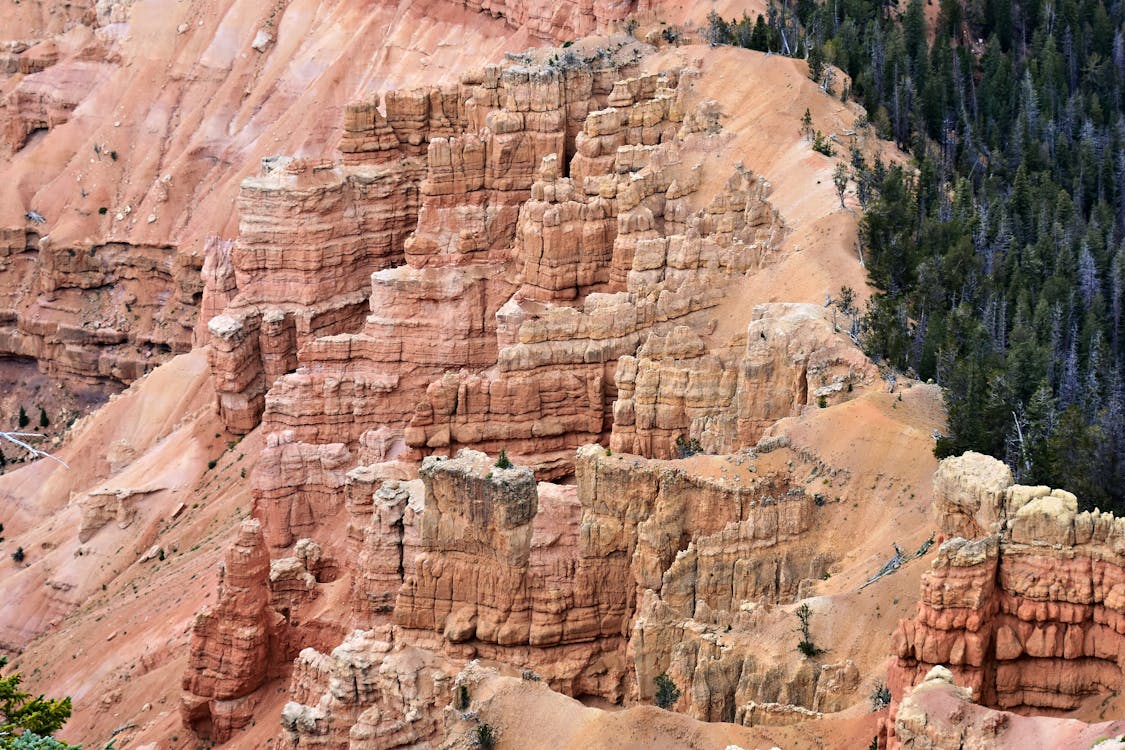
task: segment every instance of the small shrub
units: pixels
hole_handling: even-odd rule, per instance
[[[881,680],[876,682],[873,690],[869,697],[873,711],[879,711],[887,708],[890,704],[892,697],[891,692],[884,682]]]
[[[541,681],[541,677],[537,673],[532,670],[528,669],[521,669],[521,679],[528,681],[537,682]]]
[[[25,410],[23,406],[20,406],[18,418],[18,425],[20,429],[22,429],[28,426],[30,422],[30,419]]]
[[[457,708],[462,711],[467,710],[471,703],[471,698],[469,689],[467,685],[461,684],[458,691],[457,698],[458,703]]]
[[[686,458],[703,452],[701,444],[699,440],[694,438],[687,439],[682,435],[676,437],[674,448],[676,458]]]
[[[208,462],[208,470],[211,470],[215,468],[217,464],[217,459],[213,459]]]
[[[501,469],[509,469],[514,466],[508,457],[505,449],[501,449],[497,460],[494,467]]]
[[[675,26],[669,26],[662,29],[661,34],[664,41],[672,45],[678,45],[682,38],[682,34],[679,28]]]
[[[812,642],[803,640],[798,643],[798,650],[806,657],[810,658],[822,653],[822,650],[816,647]]]
[[[820,395],[818,398],[818,407],[822,409],[827,408],[827,399],[825,395]]]
[[[39,422],[39,426],[44,429],[50,425],[50,421],[43,407],[40,407]]]
[[[11,558],[17,563],[22,563],[25,559],[26,555],[23,546],[17,548],[17,550],[11,554]]]
[[[475,745],[483,750],[490,750],[495,747],[497,736],[496,730],[487,723],[482,723],[476,726],[474,734],[474,739]]]
[[[670,709],[679,699],[681,692],[670,677],[666,673],[662,673],[653,680],[656,687],[654,699],[655,704],[662,709]]]
[[[835,151],[832,145],[831,140],[820,131],[816,130],[813,134],[812,149],[817,152],[829,157],[835,156]]]
[[[626,22],[624,27],[625,33],[630,36],[634,36],[639,26],[639,21],[635,18],[629,18]]]
[[[104,215],[108,213],[108,208],[104,206],[102,206],[98,208],[98,214],[100,215]]]
[[[110,151],[110,156],[112,161],[117,161],[118,157],[118,155],[116,151]]]

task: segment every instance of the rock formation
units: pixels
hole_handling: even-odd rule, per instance
[[[896,695],[921,680],[933,665],[946,665],[983,705],[1021,711],[1054,712],[1076,709],[1086,698],[1119,689],[1125,645],[1125,520],[1098,511],[1078,513],[1076,497],[1065,491],[1011,484],[1011,475],[999,461],[972,453],[945,460],[935,475],[935,511],[947,534],[970,532],[974,539],[955,536],[942,544],[932,570],[924,575],[916,618],[902,621],[893,641],[898,659],[889,679]]]
[[[614,406],[612,449],[666,458],[675,455],[677,438],[683,443],[694,440],[708,453],[729,453],[756,444],[768,427],[781,418],[798,415],[804,406],[845,402],[879,379],[877,370],[845,335],[835,330],[819,306],[807,304],[756,305],[742,351],[708,350],[702,337],[683,326],[664,336],[653,333],[634,357],[623,357],[617,372],[618,399]]]
[[[717,107],[692,95],[692,71],[634,75],[626,46],[531,59],[467,74],[457,86],[387,94],[384,113],[373,101],[348,106],[338,163],[296,174],[291,163],[243,186],[242,236],[229,249],[216,244],[207,262],[205,308],[223,311],[209,322],[220,411],[229,429],[245,431],[261,420],[267,441],[251,484],[266,543],[280,556],[300,537],[315,538],[327,558],[352,558],[349,627],[361,628],[340,649],[304,649],[293,673],[280,743],[288,746],[365,747],[356,737],[425,742],[438,730],[427,718],[395,723],[384,706],[401,700],[404,677],[361,679],[377,688],[349,690],[340,670],[395,675],[406,663],[449,672],[474,656],[520,664],[570,695],[651,699],[654,677],[667,671],[686,687],[679,708],[701,719],[784,724],[847,706],[860,686],[859,670],[850,660],[773,668],[747,647],[760,624],[792,616],[783,610],[825,575],[835,556],[801,546],[822,505],[793,480],[790,466],[757,473],[747,457],[676,465],[642,457],[673,458],[677,438],[700,440],[708,451],[750,449],[775,420],[856,397],[874,385],[878,373],[818,305],[763,305],[734,341],[711,342],[709,315],[730,287],[775,261],[785,228],[768,201],[769,185],[738,164],[721,175],[701,155],[724,142]],[[336,226],[336,236],[388,236],[364,274],[343,253],[326,268],[300,268],[300,254],[269,249],[304,244],[303,229],[282,226],[308,213],[313,227]],[[361,277],[370,277],[369,314],[361,323],[336,316],[337,331],[301,322],[323,300],[352,300]],[[351,196],[344,212],[396,218],[392,233],[326,217],[317,184]],[[417,202],[348,190],[347,181],[376,173],[400,179]],[[286,577],[285,602],[305,597],[299,572]],[[537,484],[535,479],[575,473],[577,488]],[[420,484],[410,482],[402,460],[423,459]],[[511,453],[517,467],[501,467],[480,450]],[[609,438],[612,450],[582,444]],[[775,441],[761,451],[789,450]],[[361,247],[349,238],[333,247]]]
[[[218,356],[247,362],[248,383],[222,384],[221,392],[244,392],[246,404],[225,400],[231,425],[246,433],[256,424],[265,390],[276,375],[293,370],[297,339],[357,330],[363,320],[369,273],[401,262],[401,244],[415,224],[425,141],[401,150],[414,158],[380,164],[363,122],[368,110],[344,113],[344,102],[357,91],[430,84],[472,59],[474,65],[497,58],[517,40],[525,46],[529,32],[549,39],[602,29],[630,12],[632,4],[568,4],[565,9],[517,0],[489,9],[452,4],[439,14],[420,4],[403,9],[348,0],[310,21],[297,6],[254,3],[231,16],[226,2],[209,9],[161,9],[151,0],[83,0],[60,6],[35,0],[10,10],[0,22],[0,152],[3,180],[0,220],[0,357],[31,361],[65,388],[104,398],[207,336],[206,324],[242,291],[220,333],[228,337]],[[204,301],[200,273],[210,250],[235,246],[233,264],[212,263],[209,294],[232,298]],[[414,128],[418,102],[389,103],[387,134]],[[342,122],[354,147],[348,174],[329,168]],[[432,65],[428,70],[413,58],[420,49]],[[235,208],[243,221],[235,243]]]
[[[974,704],[972,690],[955,685],[952,673],[943,667],[933,667],[902,702],[895,720],[895,747],[904,750],[987,750],[1008,748],[1047,747],[1069,750],[1085,750],[1091,747],[1109,750],[1125,747],[1121,737],[1125,730],[1125,723],[1120,720],[1089,725],[1076,720],[1029,717],[993,710]]]
[[[352,655],[363,647],[372,663],[386,658],[394,675],[414,648],[447,672],[473,656],[520,664],[563,693],[597,695],[616,702],[628,696],[651,699],[653,678],[666,671],[685,687],[680,709],[703,720],[782,724],[837,710],[853,701],[861,679],[855,664],[803,662],[794,669],[772,666],[744,644],[764,621],[789,615],[774,608],[798,599],[832,564],[833,556],[806,549],[800,540],[815,531],[820,503],[790,483],[788,470],[757,473],[750,461],[758,456],[668,462],[612,453],[596,445],[577,451],[577,487],[536,484],[529,467],[502,468],[486,454],[463,449],[456,458],[428,457],[420,470],[425,497],[415,501],[411,487],[396,479],[385,480],[372,496],[378,465],[349,474],[350,529],[368,523],[353,584],[356,622],[373,630],[355,634],[343,650]],[[293,747],[368,747],[354,740],[361,725],[372,724],[389,733],[382,689],[343,700],[333,686],[340,659],[305,650],[293,675],[282,741]],[[419,724],[414,741],[435,731],[431,725]],[[388,593],[393,581],[399,584],[393,607]]]
[[[220,571],[219,593],[216,607],[199,613],[193,624],[190,665],[184,676],[181,710],[184,722],[198,734],[218,742],[225,742],[234,731],[246,725],[251,719],[255,707],[252,695],[266,680],[268,666],[270,633],[273,624],[268,606],[270,561],[258,521],[248,520],[242,524],[235,546],[227,552],[225,565]]]
[[[289,692],[292,699],[282,710],[278,746],[292,748],[344,748],[350,750],[378,750],[385,748],[425,746],[437,738],[441,727],[441,707],[449,703],[455,671],[446,660],[424,650],[394,645],[386,629],[368,631],[356,630],[328,656],[307,648],[297,659]]]

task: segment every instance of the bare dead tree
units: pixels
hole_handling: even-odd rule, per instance
[[[30,438],[40,438],[45,437],[42,433],[8,432],[0,431],[0,440],[7,441],[22,448],[36,458],[48,458],[56,462],[69,469],[70,467],[62,460],[48,452],[36,448],[28,443],[25,439]]]

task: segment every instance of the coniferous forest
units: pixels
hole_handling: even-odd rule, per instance
[[[973,449],[1006,460],[1020,482],[1063,487],[1078,495],[1082,507],[1125,511],[1125,136],[1125,0],[934,0],[937,6],[914,0],[905,6],[870,0],[801,1],[771,6],[768,18],[727,22],[713,15],[708,32],[712,41],[808,57],[811,76],[832,88],[825,62],[844,70],[852,82],[834,93],[860,101],[868,112],[870,127],[914,156],[911,168],[870,164],[853,152],[850,166],[865,213],[860,239],[875,294],[861,322],[861,339],[870,356],[944,386],[950,426],[935,448],[940,457]]]

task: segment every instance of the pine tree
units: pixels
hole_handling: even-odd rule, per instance
[[[45,750],[67,750],[68,745],[54,740],[41,741],[60,729],[71,716],[72,704],[69,697],[61,699],[48,699],[41,695],[37,697],[18,689],[23,677],[18,673],[13,673],[5,677],[0,677],[0,748],[41,748]],[[7,664],[6,658],[0,656],[0,668]]]

